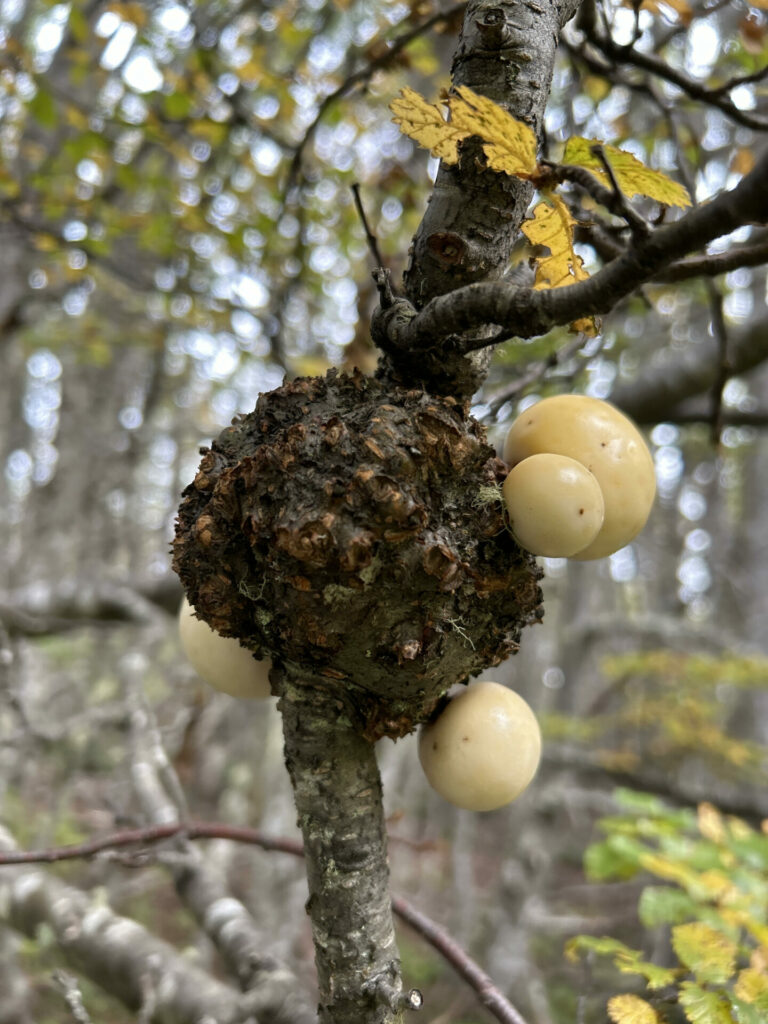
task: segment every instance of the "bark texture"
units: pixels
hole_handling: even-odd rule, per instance
[[[368,738],[403,735],[428,718],[449,686],[507,658],[517,649],[521,629],[541,615],[536,561],[520,550],[506,529],[497,489],[507,470],[487,444],[483,430],[457,401],[385,385],[362,375],[338,375],[332,370],[326,378],[301,378],[260,398],[255,411],[224,431],[205,454],[195,481],[184,491],[173,559],[196,612],[221,634],[237,637],[259,657],[265,654],[303,678],[335,693],[345,719]]]
[[[308,686],[302,679],[287,679],[280,705],[283,717],[286,761],[292,780],[299,821],[303,833],[309,885],[308,911],[312,921],[320,996],[319,1017],[322,1024],[394,1024],[409,999],[401,996],[400,967],[394,932],[386,866],[386,837],[381,798],[381,785],[373,746],[339,718],[341,704],[330,692]]]
[[[426,213],[413,241],[404,281],[407,297],[418,310],[435,297],[474,282],[500,279],[507,269],[510,251],[534,191],[530,183],[488,170],[479,140],[469,140],[461,145],[458,165],[441,164]],[[531,125],[541,143],[546,105],[548,101],[560,29],[578,8],[578,0],[557,3],[552,0],[470,0],[452,66],[452,86],[466,86],[499,104],[517,119]],[[470,395],[482,384],[490,355],[452,356],[437,347],[422,358],[419,366],[408,364],[407,381],[423,380],[430,389],[457,395]],[[481,328],[477,335],[488,337],[488,330]]]

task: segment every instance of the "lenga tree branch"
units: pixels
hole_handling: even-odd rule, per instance
[[[529,182],[488,171],[479,140],[469,140],[462,145],[458,164],[441,163],[425,214],[413,240],[404,279],[406,295],[418,310],[436,297],[475,282],[501,279],[508,268],[510,254],[533,193]],[[550,93],[556,52],[561,28],[577,12],[578,0],[470,0],[452,66],[452,88],[464,86],[488,98],[531,127],[539,140],[543,142],[545,109]],[[425,364],[405,366],[396,359],[383,363],[383,373],[407,385],[424,381],[430,390],[459,397],[474,394],[487,375],[490,352],[479,352],[468,359],[443,349]],[[478,328],[483,339],[487,336],[487,329],[481,324]]]
[[[0,884],[3,878],[2,868],[9,866],[48,863],[88,858],[101,854],[113,854],[128,847],[142,847],[178,838],[189,841],[203,839],[222,839],[255,846],[267,851],[281,852],[296,857],[304,857],[304,847],[301,841],[287,837],[271,836],[257,829],[217,822],[187,821],[120,831],[100,838],[66,846],[24,851],[0,847]],[[391,903],[393,913],[423,938],[453,967],[475,992],[491,1014],[503,1024],[527,1024],[520,1013],[503,995],[490,978],[443,928],[400,896],[392,896]]]
[[[633,46],[620,45],[608,34],[593,26],[587,35],[588,39],[604,56],[609,63],[628,65],[649,73],[677,87],[691,98],[720,110],[735,122],[752,129],[760,131],[768,131],[768,121],[736,106],[728,94],[734,84],[728,84],[725,89],[715,87],[711,89],[682,71],[674,68],[658,56],[638,50]]]
[[[351,722],[345,722],[333,693],[286,673],[279,706],[282,713],[286,759],[303,836],[309,891],[308,910],[312,925],[318,979],[320,1024],[394,1024],[412,1001],[403,991],[388,886],[388,870],[380,778],[373,744],[361,736]]]
[[[155,1000],[151,1020],[160,1024],[196,1024],[208,1015],[222,1024],[236,1024],[253,1013],[253,995],[241,993],[212,977],[167,943],[157,938],[135,921],[118,915],[80,890],[48,874],[17,867],[4,869],[0,874],[0,923],[32,938],[37,937],[39,927],[47,926],[70,965],[95,981],[130,1009],[136,1011],[144,1006],[148,984],[153,987]],[[13,840],[7,830],[0,828],[0,849],[5,857],[13,854]]]
[[[398,318],[395,331],[388,330],[392,320],[384,310],[375,324],[375,341],[389,353],[391,360],[404,363],[417,362],[447,338],[452,351],[463,355],[509,337],[531,337],[545,333],[552,328],[584,317],[608,313],[622,299],[685,255],[746,224],[768,222],[768,191],[764,188],[768,173],[768,154],[766,150],[749,174],[732,190],[722,193],[710,202],[694,209],[673,223],[660,227],[634,245],[588,280],[549,290],[518,288],[502,282],[478,282],[437,297],[410,319]],[[478,330],[489,323],[502,329],[491,337],[478,337]]]

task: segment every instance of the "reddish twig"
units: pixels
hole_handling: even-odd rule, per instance
[[[106,851],[139,844],[155,843],[181,835],[190,840],[212,838],[230,840],[259,846],[266,850],[282,852],[297,856],[303,856],[303,847],[300,841],[282,837],[271,837],[255,829],[222,823],[189,821],[125,830],[79,844],[28,851],[0,851],[0,867],[13,864],[50,863],[67,860],[87,858]]]
[[[125,830],[79,844],[30,851],[0,850],[0,866],[39,863],[49,863],[91,857],[100,853],[134,845],[156,843],[182,835],[187,839],[224,839],[257,846],[265,850],[282,852],[302,858],[304,851],[301,841],[284,837],[269,836],[257,829],[215,822],[190,821]],[[526,1020],[504,996],[485,972],[455,941],[444,929],[401,897],[392,896],[392,911],[431,945],[473,989],[481,1002],[501,1024],[527,1024]]]
[[[525,1020],[512,1004],[503,996],[491,979],[479,966],[456,942],[447,932],[401,897],[392,896],[393,911],[438,951],[454,968],[461,977],[475,990],[484,1006],[503,1024],[526,1024]]]

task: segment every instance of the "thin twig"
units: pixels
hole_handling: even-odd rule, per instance
[[[530,365],[525,372],[492,398],[489,404],[491,415],[495,415],[503,405],[517,397],[527,388],[544,378],[548,372],[561,365],[577,354],[579,350],[585,346],[586,342],[583,334],[579,333],[545,359]],[[587,359],[594,358],[596,351],[591,351]]]
[[[422,35],[439,25],[448,23],[459,15],[466,7],[468,3],[460,3],[449,10],[435,14],[424,22],[394,38],[381,55],[371,58],[366,65],[350,75],[332,92],[325,97],[320,104],[314,120],[309,124],[301,141],[296,148],[288,171],[284,193],[285,197],[289,195],[299,179],[303,154],[327,111],[333,104],[356,88],[364,85],[373,77],[374,73],[390,64],[396,56]],[[369,51],[375,47],[375,42],[367,47]]]
[[[126,846],[155,843],[182,835],[188,840],[203,839],[224,839],[258,846],[263,850],[283,852],[300,858],[304,855],[303,844],[298,840],[267,835],[256,829],[222,823],[190,821],[122,831],[80,844],[29,851],[5,850],[0,853],[0,867],[13,864],[48,863],[84,858]],[[527,1024],[526,1020],[504,996],[485,972],[451,937],[447,932],[401,897],[392,896],[392,911],[422,936],[457,972],[470,986],[492,1015],[503,1024]],[[418,996],[415,990],[405,995],[412,1009],[416,1008]]]
[[[362,202],[360,194],[360,187],[358,183],[354,183],[351,187],[356,208],[362,224],[365,233],[368,246],[376,268],[385,269],[385,264],[378,246],[378,242],[370,227]]]
[[[83,998],[75,978],[63,970],[57,969],[52,974],[53,980],[61,990],[72,1014],[73,1019],[79,1024],[92,1024],[91,1019],[84,1005]]]
[[[426,915],[419,911],[403,898],[395,896],[392,900],[393,911],[404,921],[431,944],[453,967],[476,992],[484,1006],[503,1024],[526,1024],[525,1020],[519,1012],[502,994],[490,978],[479,966],[456,942],[449,934]]]
[[[720,110],[733,121],[758,131],[768,130],[768,120],[754,115],[747,111],[739,109],[727,95],[711,89],[692,78],[686,73],[671,66],[654,54],[639,51],[632,46],[620,45],[607,33],[596,30],[588,35],[589,42],[598,48],[607,60],[620,64],[629,65],[662,79],[682,90],[690,97]]]
[[[222,823],[200,822],[191,821],[186,823],[178,822],[121,831],[108,836],[78,844],[31,851],[8,850],[0,852],[0,867],[14,864],[51,863],[68,860],[87,858],[106,851],[139,844],[150,844],[181,836],[191,840],[211,838],[224,839],[257,845],[266,850],[282,852],[298,856],[303,855],[303,847],[299,841],[286,838],[268,836],[255,829]]]
[[[723,391],[732,371],[730,365],[728,355],[728,334],[723,313],[723,299],[721,291],[711,279],[707,279],[705,283],[708,295],[711,317],[712,332],[717,344],[718,358],[714,384],[712,390],[711,439],[714,446],[719,445],[723,424]]]
[[[650,232],[650,227],[643,217],[630,206],[620,186],[613,168],[601,143],[591,146],[591,151],[600,162],[611,184],[615,198],[616,205],[620,211],[620,215],[628,224],[633,235],[640,237],[646,237]]]

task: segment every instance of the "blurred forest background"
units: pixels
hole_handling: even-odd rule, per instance
[[[186,818],[255,826],[276,837],[298,835],[274,701],[239,702],[208,690],[181,657],[175,628],[181,588],[169,568],[169,543],[180,493],[196,471],[199,447],[285,377],[376,364],[367,329],[375,298],[369,255],[350,186],[358,182],[385,260],[399,278],[436,166],[392,125],[387,104],[406,83],[433,99],[445,87],[464,5],[430,0],[214,0],[200,3],[1,0],[0,13],[0,580],[0,846],[39,849]],[[543,560],[546,615],[497,678],[517,688],[539,714],[546,737],[543,769],[526,795],[508,809],[482,816],[455,810],[430,791],[418,768],[414,739],[379,744],[390,828],[392,887],[440,922],[481,963],[532,1024],[604,1023],[608,996],[637,986],[589,951],[578,963],[563,957],[564,943],[578,934],[610,935],[664,963],[672,917],[637,914],[650,863],[628,847],[642,832],[651,845],[673,835],[678,874],[655,872],[693,898],[683,867],[702,800],[751,824],[751,946],[768,948],[768,852],[756,840],[768,807],[768,568],[765,509],[768,504],[768,318],[765,270],[756,262],[717,277],[655,283],[621,304],[591,341],[559,330],[535,341],[502,345],[474,412],[497,442],[521,406],[547,394],[570,389],[615,401],[642,425],[657,463],[659,497],[648,528],[632,545],[600,563]],[[686,184],[701,203],[748,172],[768,126],[766,0],[645,0],[640,7],[604,0],[597,11],[602,48],[572,23],[565,30],[548,112],[549,147],[576,133],[617,144]],[[115,854],[43,868],[44,879],[139,922],[124,943],[153,932],[178,951],[178,964],[238,989],[209,920],[187,900],[180,866],[212,869],[222,894],[238,899],[264,954],[312,1005],[313,966],[302,864],[293,857],[223,840],[192,844],[179,840],[137,855]],[[98,986],[105,966],[79,960],[76,978],[54,972],[73,960],[55,903],[21,907],[23,886],[39,886],[40,867],[0,867],[0,1021],[154,1021],[158,979],[148,972],[141,1005],[125,1006]],[[406,982],[425,991],[427,1021],[477,1024],[492,1019],[436,952],[405,926],[400,934]],[[622,795],[624,843],[593,845],[586,877],[582,861],[601,817],[616,813],[615,786],[650,793],[685,812],[671,817],[652,799]],[[715,254],[734,241],[765,246],[766,229],[748,228],[710,247]],[[579,251],[594,269],[602,256],[586,237]],[[722,847],[723,835],[709,820],[701,835]],[[253,1019],[284,1021],[275,1009]]]

